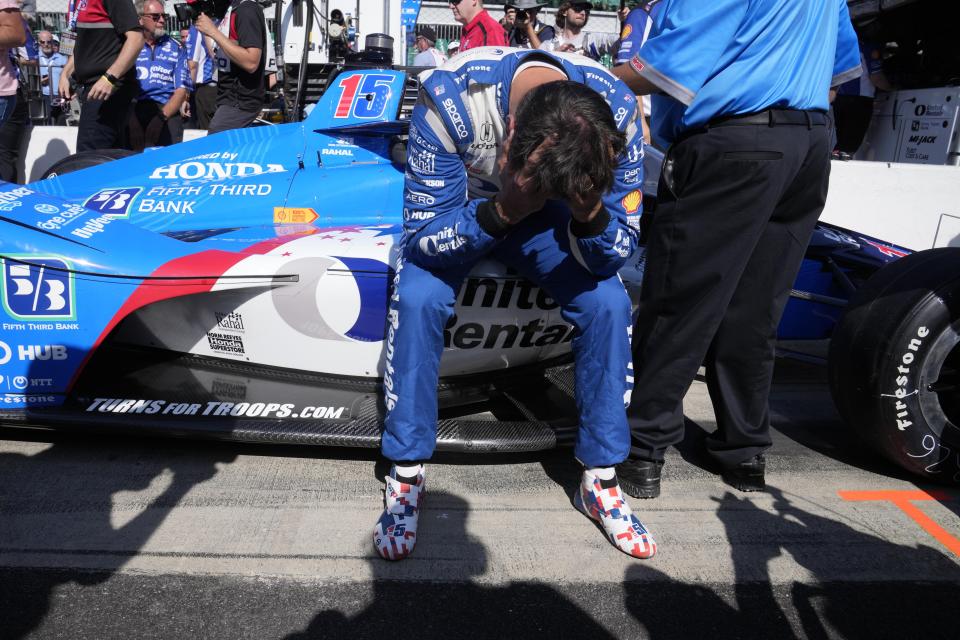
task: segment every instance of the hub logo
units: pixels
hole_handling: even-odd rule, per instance
[[[128,211],[130,206],[142,190],[140,187],[128,187],[124,188],[119,188],[105,189],[98,192],[86,200],[83,204],[84,207],[102,213],[125,218],[129,216]]]
[[[3,301],[6,311],[11,317],[21,320],[30,320],[75,319],[73,278],[67,262],[62,259],[50,257],[30,257],[30,264],[19,263],[3,260]]]
[[[17,356],[19,361],[61,361],[66,360],[68,356],[67,347],[63,345],[17,345]],[[0,365],[4,365],[11,361],[14,354],[12,349],[7,343],[0,341]]]

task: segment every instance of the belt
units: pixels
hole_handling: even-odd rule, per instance
[[[708,122],[706,128],[721,126],[752,125],[763,125],[771,127],[781,125],[796,125],[809,127],[818,126],[826,126],[828,120],[825,112],[814,110],[804,110],[772,108],[760,112],[718,117]]]

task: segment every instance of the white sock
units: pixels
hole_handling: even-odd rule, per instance
[[[418,465],[406,466],[395,465],[395,473],[396,477],[413,478],[417,478],[424,468],[422,464],[416,464]]]
[[[611,480],[616,476],[615,467],[599,467],[586,469],[588,472],[600,480]]]

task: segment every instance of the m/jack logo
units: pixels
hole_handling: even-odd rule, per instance
[[[3,260],[3,303],[8,314],[13,318],[20,320],[75,320],[74,284],[69,264],[65,260],[52,257],[28,257],[29,263]]]

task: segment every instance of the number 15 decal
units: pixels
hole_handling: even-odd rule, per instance
[[[390,85],[394,78],[390,75],[380,74],[354,74],[340,80],[338,85],[342,90],[333,118],[350,118],[371,119],[380,118],[386,109],[392,93]]]

